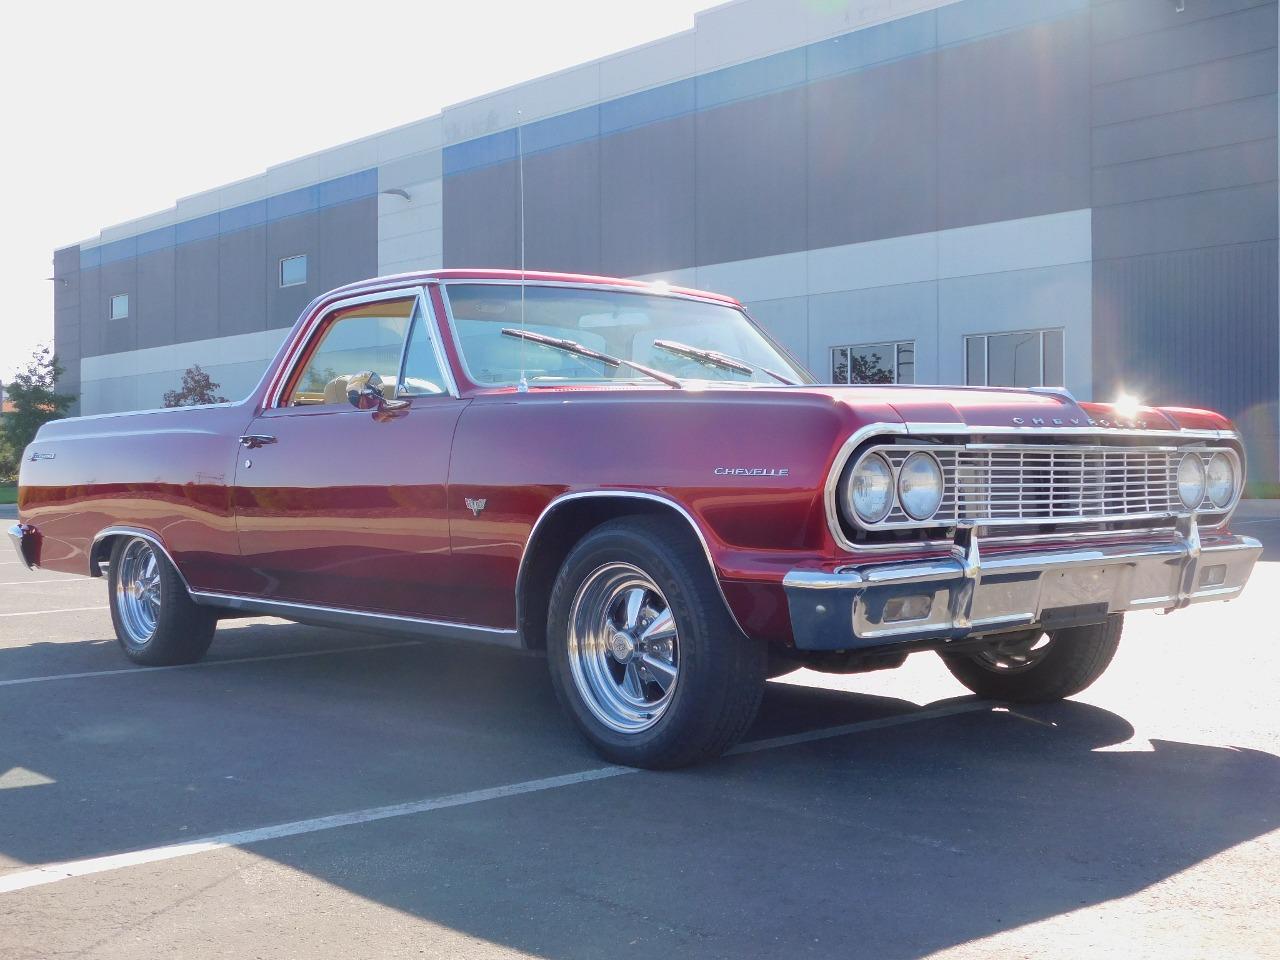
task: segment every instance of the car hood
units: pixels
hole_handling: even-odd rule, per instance
[[[813,389],[856,411],[870,407],[889,407],[903,422],[953,425],[966,427],[1117,428],[1160,430],[1193,429],[1230,429],[1229,421],[1217,414],[1201,410],[1140,406],[1119,410],[1114,404],[1080,403],[1064,391],[990,388],[911,386],[837,386]]]

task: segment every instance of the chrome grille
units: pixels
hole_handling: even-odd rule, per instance
[[[946,490],[939,511],[928,522],[913,521],[896,502],[886,518],[868,529],[945,526],[959,522],[992,525],[1045,524],[1091,521],[1100,522],[1161,517],[1186,512],[1177,492],[1176,473],[1179,460],[1187,451],[1172,447],[1100,446],[1032,444],[977,444],[952,446],[929,444],[888,444],[871,448],[888,459],[895,473],[909,455],[922,449],[934,455],[942,467]],[[1215,448],[1194,448],[1207,464],[1213,454],[1223,450],[1236,461],[1234,450]]]

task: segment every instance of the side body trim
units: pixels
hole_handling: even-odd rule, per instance
[[[450,640],[478,641],[507,647],[522,648],[518,631],[435,620],[242,596],[207,592],[192,592],[192,600],[201,605],[283,618],[323,626],[346,627],[402,635]]]

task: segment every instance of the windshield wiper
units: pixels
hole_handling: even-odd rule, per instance
[[[755,374],[755,368],[738,359],[714,350],[699,348],[679,342],[661,339],[653,341],[653,346],[664,351],[714,367],[745,374],[749,376]],[[761,371],[779,382],[789,385],[796,385],[796,381],[765,367],[760,367]]]
[[[624,366],[637,371],[676,389],[683,389],[681,381],[677,378],[632,361],[619,358],[598,351],[572,340],[556,337],[516,328],[505,328],[500,331],[502,335],[524,340],[596,361],[615,369]]]

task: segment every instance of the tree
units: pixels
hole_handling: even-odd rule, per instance
[[[3,444],[16,462],[44,423],[64,417],[76,397],[56,392],[56,382],[64,372],[49,346],[40,346],[33,353],[31,360],[13,378],[6,388],[6,393],[14,408],[13,412],[5,416],[3,422]]]
[[[183,375],[181,389],[176,391],[167,391],[164,395],[164,407],[193,406],[227,402],[227,398],[217,394],[220,384],[212,381],[210,376],[197,364],[186,370]]]
[[[857,384],[888,384],[893,383],[893,371],[885,365],[878,353],[869,355],[863,354],[854,354],[851,358],[850,382]]]

